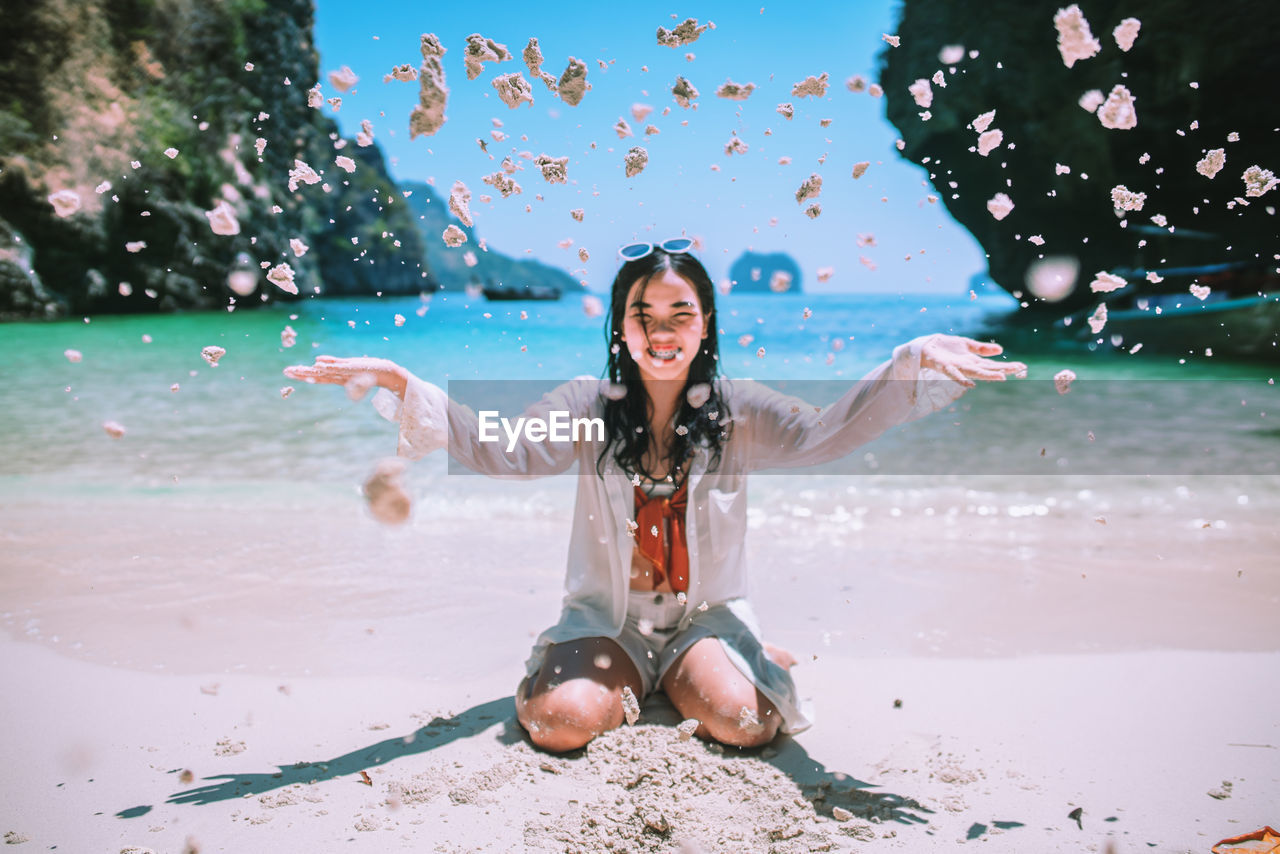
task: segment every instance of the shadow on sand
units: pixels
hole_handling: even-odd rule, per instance
[[[436,717],[407,735],[389,738],[337,756],[281,766],[272,772],[227,774],[206,778],[206,784],[170,795],[167,804],[205,805],[224,800],[254,796],[296,784],[309,784],[358,775],[360,771],[430,751],[460,739],[472,738],[500,724],[495,739],[501,744],[531,743],[514,717],[514,697],[506,696],[477,705],[449,717]],[[908,795],[887,791],[844,772],[827,768],[790,737],[780,736],[766,747],[746,750],[723,748],[724,756],[766,762],[789,776],[820,815],[831,817],[838,807],[870,822],[927,827],[932,811]],[[646,723],[675,726],[681,718],[660,692],[647,701],[643,712]],[[144,814],[151,808],[135,807],[115,813],[122,818]],[[587,748],[560,755],[569,762],[585,758]],[[996,822],[1006,828],[1022,826],[1017,822]]]

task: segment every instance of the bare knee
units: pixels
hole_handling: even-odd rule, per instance
[[[518,718],[535,745],[550,752],[564,752],[581,748],[601,733],[619,726],[624,718],[620,698],[607,687],[588,679],[572,679],[525,697],[526,686],[522,684],[517,702]]]
[[[715,704],[714,711],[701,722],[700,733],[704,729],[706,735],[725,745],[742,748],[753,748],[768,744],[776,735],[781,722],[780,716],[771,702],[756,693],[756,696],[744,696]]]

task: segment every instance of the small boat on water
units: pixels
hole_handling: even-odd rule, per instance
[[[562,296],[559,288],[553,286],[525,285],[517,287],[489,284],[482,288],[483,296],[490,301],[535,300],[559,300]]]
[[[1081,312],[1063,321],[1075,329],[1080,340],[1109,339],[1113,345],[1132,351],[1138,346],[1162,352],[1232,356],[1280,361],[1280,278],[1275,269],[1252,261],[1155,269],[1116,269],[1114,274],[1125,279],[1132,286],[1102,296],[1101,302],[1108,307],[1105,327],[1095,335],[1087,322],[1093,311]]]

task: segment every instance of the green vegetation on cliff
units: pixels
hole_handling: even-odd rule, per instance
[[[291,264],[302,294],[417,293],[427,285],[425,246],[404,199],[388,176],[378,148],[339,139],[335,123],[307,104],[307,91],[318,79],[310,0],[117,0],[103,5],[84,0],[38,0],[11,6],[0,19],[0,129],[0,317],[222,307],[232,298],[226,278],[240,252],[259,265]],[[241,232],[229,236],[214,234],[206,214],[222,200],[234,208]],[[69,217],[58,217],[47,197],[63,189],[77,193],[82,207]],[[322,174],[323,182],[287,189],[296,160]],[[261,277],[258,291],[240,304],[293,298]],[[334,163],[338,156],[350,157],[357,165],[350,175]],[[311,248],[300,258],[289,247],[295,237]],[[257,139],[266,140],[260,157],[254,146]]]

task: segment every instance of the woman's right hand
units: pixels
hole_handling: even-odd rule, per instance
[[[356,400],[374,385],[390,390],[403,400],[409,374],[406,369],[387,359],[371,357],[342,358],[325,355],[318,355],[313,366],[297,365],[286,367],[283,372],[289,378],[311,383],[322,383],[343,385]]]

